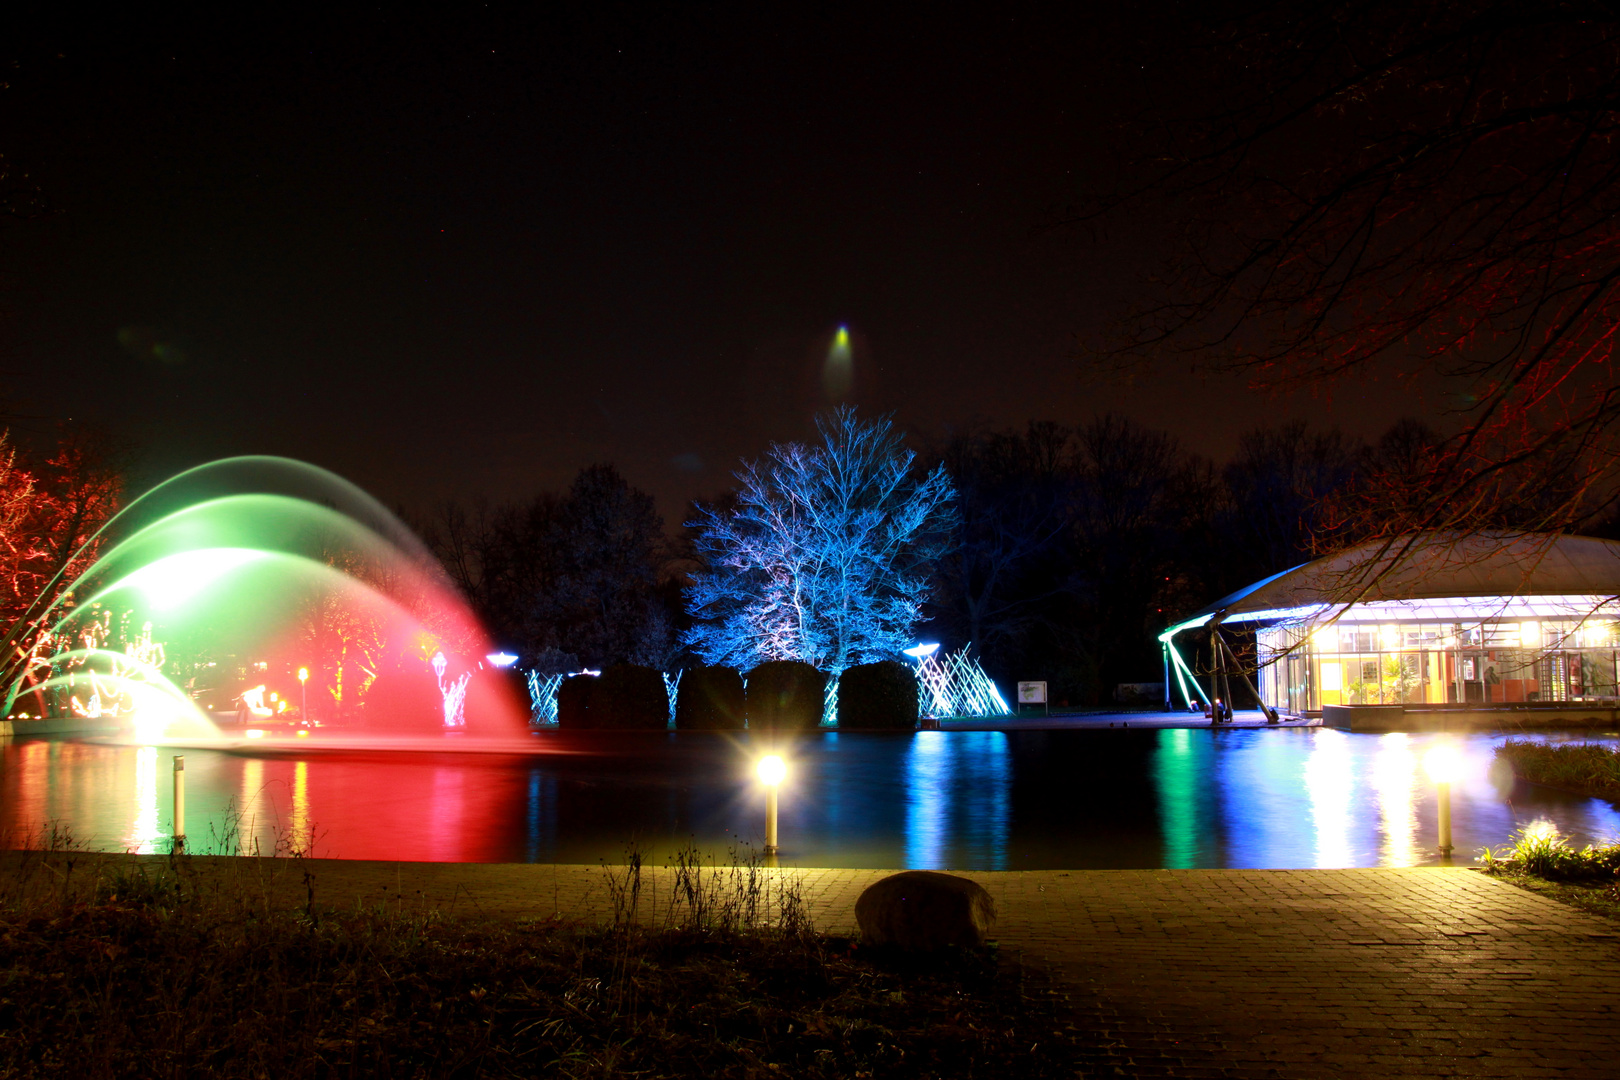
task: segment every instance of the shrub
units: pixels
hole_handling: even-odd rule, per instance
[[[678,690],[675,723],[679,730],[709,730],[740,729],[745,726],[745,694],[742,676],[735,668],[717,666],[688,669],[682,676]]]
[[[1613,844],[1601,847],[1587,846],[1577,851],[1554,829],[1532,827],[1517,831],[1506,849],[1484,848],[1480,857],[1489,871],[1508,870],[1556,881],[1613,881],[1620,872],[1620,847]]]
[[[823,713],[826,676],[811,665],[800,661],[773,661],[758,665],[747,674],[746,699],[746,713],[749,728],[813,728],[819,725]]]
[[[1620,798],[1620,753],[1603,744],[1555,744],[1509,739],[1496,749],[1496,758],[1507,760],[1516,776],[1528,781],[1609,799]]]
[[[591,713],[591,704],[599,680],[597,676],[578,674],[565,679],[557,691],[557,719],[559,728],[572,729],[584,729],[592,727],[594,718]]]
[[[853,666],[841,675],[838,693],[838,726],[842,729],[914,729],[918,716],[918,684],[916,676],[907,665],[893,660]]]
[[[588,705],[589,727],[601,729],[667,729],[669,719],[668,696],[661,674],[650,667],[632,664],[616,664],[605,669],[593,691]]]

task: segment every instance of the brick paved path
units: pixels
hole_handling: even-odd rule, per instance
[[[971,874],[995,895],[1000,915],[996,933],[1004,953],[1046,972],[1085,1051],[1088,1075],[1158,1077],[1381,1077],[1385,1076],[1620,1077],[1620,927],[1468,870],[1453,869],[1305,871],[1043,871]],[[250,874],[270,892],[301,902],[311,886],[322,903],[423,905],[499,916],[601,919],[612,913],[605,871],[600,867],[197,859],[201,873]],[[806,869],[781,872],[797,877],[818,929],[848,933],[859,891],[888,871]],[[667,913],[670,870],[649,868],[643,877],[640,914],[655,921]]]

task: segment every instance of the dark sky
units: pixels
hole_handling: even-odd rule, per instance
[[[303,457],[415,509],[448,496],[506,499],[563,486],[582,464],[612,460],[673,519],[686,499],[724,489],[739,458],[811,431],[828,343],[840,323],[854,334],[857,403],[928,437],[976,422],[1078,421],[1112,407],[1221,457],[1245,426],[1299,414],[1368,436],[1417,407],[1387,385],[1339,388],[1333,402],[1257,398],[1232,379],[1205,382],[1169,368],[1125,386],[1083,379],[1076,346],[1133,296],[1157,257],[1154,221],[1123,219],[1099,239],[1044,227],[1081,185],[1112,167],[1107,133],[1141,92],[1140,36],[1058,15],[889,16],[632,9],[593,4],[414,16],[383,12],[231,23],[147,14],[29,26],[12,42],[0,105],[0,154],[43,192],[44,213],[0,223],[0,350],[13,412],[106,424],[137,449],[146,480],[212,457],[253,451]]]

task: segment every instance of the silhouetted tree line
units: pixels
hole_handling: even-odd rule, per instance
[[[1440,436],[1417,421],[1401,420],[1370,446],[1335,430],[1315,431],[1300,421],[1245,432],[1232,459],[1219,466],[1186,450],[1174,437],[1112,414],[1075,426],[1037,421],[1020,430],[972,432],[955,437],[934,452],[956,481],[961,522],[958,544],[940,564],[929,632],[950,649],[971,644],[989,673],[1004,685],[1018,679],[1045,679],[1053,699],[1085,704],[1106,702],[1119,682],[1156,682],[1163,676],[1157,632],[1229,592],[1362,538],[1365,515],[1386,496],[1392,477],[1418,466],[1441,444]]]
[[[444,504],[420,530],[499,643],[518,650],[523,666],[559,673],[624,661],[664,668],[674,659],[681,581],[675,569],[677,552],[651,496],[630,486],[612,465],[598,464],[583,469],[564,493],[542,492],[527,501],[493,507]]]
[[[1404,480],[1444,450],[1443,437],[1416,420],[1401,420],[1370,445],[1335,430],[1314,430],[1302,422],[1260,427],[1243,434],[1231,459],[1220,465],[1185,449],[1175,437],[1113,414],[1074,426],[1042,421],[1014,430],[978,430],[956,435],[908,462],[913,477],[924,478],[943,466],[955,490],[948,537],[931,548],[933,582],[917,633],[952,650],[970,646],[998,683],[1044,678],[1055,702],[1104,704],[1120,682],[1157,682],[1162,676],[1157,633],[1222,595],[1373,534],[1366,523],[1410,488]],[[501,645],[519,650],[523,666],[556,673],[628,662],[669,669],[700,664],[697,653],[681,646],[684,596],[702,551],[692,529],[669,537],[649,495],[633,488],[608,464],[583,469],[567,490],[500,507],[443,506],[421,530]],[[1539,524],[1536,508],[1507,500],[1477,525],[1524,529]],[[699,506],[698,521],[739,512],[735,494]],[[1549,502],[1567,499],[1555,475],[1542,480]],[[1589,523],[1593,534],[1620,535],[1618,521]],[[1505,481],[1525,491],[1523,479],[1510,474]]]

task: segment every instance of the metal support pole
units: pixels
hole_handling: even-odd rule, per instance
[[[1442,857],[1449,859],[1453,851],[1451,818],[1450,783],[1439,783],[1437,787],[1438,801],[1439,852]]]
[[[1246,670],[1239,665],[1238,661],[1229,644],[1220,638],[1220,644],[1232,666],[1238,670],[1240,677],[1257,703],[1259,709],[1266,718],[1268,723],[1274,724],[1279,722],[1277,713],[1262,698],[1254,683],[1250,679]],[[1229,695],[1230,691],[1229,684],[1227,690]]]
[[[177,852],[184,849],[186,832],[185,817],[185,786],[184,755],[176,755],[173,759],[173,849]]]
[[[778,817],[778,784],[768,784],[767,789],[767,815],[764,854],[768,856],[779,854],[777,821]]]

